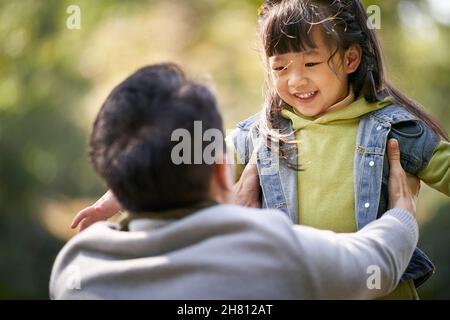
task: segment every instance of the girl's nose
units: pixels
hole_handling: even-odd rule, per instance
[[[291,76],[288,81],[288,86],[292,88],[296,88],[307,85],[308,81],[306,77],[305,77],[300,74],[295,74]]]

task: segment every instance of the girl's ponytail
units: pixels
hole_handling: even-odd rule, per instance
[[[369,64],[366,74],[366,79],[365,83],[366,85],[363,91],[364,91],[364,98],[369,102],[375,102],[381,100],[379,94],[378,86],[377,85],[374,78],[373,71],[373,65]]]

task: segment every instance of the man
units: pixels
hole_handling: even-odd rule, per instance
[[[173,141],[173,134],[177,129],[198,137],[185,144],[204,155],[210,147],[203,134],[211,129],[224,133],[214,97],[206,87],[187,81],[179,68],[169,63],[142,68],[116,87],[105,102],[96,119],[90,141],[90,158],[96,170],[129,215],[118,225],[106,222],[96,223],[69,241],[56,258],[50,281],[50,298],[59,299],[305,299],[311,298],[366,299],[383,296],[395,288],[410,259],[418,239],[417,223],[411,214],[415,214],[415,196],[408,187],[405,173],[400,166],[398,146],[395,141],[389,143],[391,173],[390,188],[390,202],[395,209],[389,211],[382,217],[355,234],[341,234],[293,225],[281,211],[246,208],[232,204],[255,185],[249,168],[233,192],[233,177],[223,148],[215,148],[213,164],[174,161],[174,148],[179,147],[179,141]],[[183,159],[194,160],[194,153],[184,149],[180,154]],[[201,139],[196,131],[201,120]],[[222,146],[223,136],[216,143]]]

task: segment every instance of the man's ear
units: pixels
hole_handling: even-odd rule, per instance
[[[344,69],[347,74],[349,74],[355,72],[358,68],[361,62],[362,56],[362,50],[360,46],[356,44],[355,44],[346,50],[344,57]]]
[[[219,163],[214,165],[214,173],[217,185],[219,188],[225,191],[232,191],[233,183],[232,185],[231,169],[229,164],[225,163]]]
[[[235,168],[232,160],[227,152],[224,152],[218,159],[214,167],[214,173],[216,181],[217,186],[224,191],[228,192],[233,190],[234,180],[234,176]]]

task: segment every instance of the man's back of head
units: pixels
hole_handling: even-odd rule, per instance
[[[184,206],[207,199],[213,165],[202,162],[196,165],[192,160],[188,163],[175,163],[171,152],[178,142],[172,139],[173,131],[182,129],[194,137],[195,123],[200,123],[202,132],[213,128],[223,133],[221,117],[217,109],[215,97],[205,86],[188,81],[179,67],[173,64],[159,64],[140,69],[117,86],[111,93],[103,105],[95,121],[90,141],[90,158],[96,170],[106,182],[124,208],[130,211],[137,212],[159,211]],[[200,138],[190,139],[188,153],[188,158],[192,158],[194,149],[204,150],[206,143]]]

